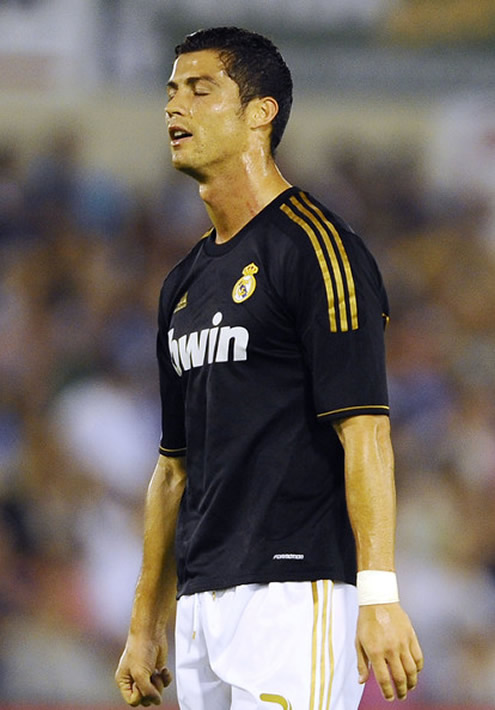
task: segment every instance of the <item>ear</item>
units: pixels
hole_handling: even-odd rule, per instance
[[[251,127],[255,129],[258,128],[268,127],[273,121],[279,110],[278,102],[272,97],[268,96],[263,98],[253,99],[250,103],[250,119]]]

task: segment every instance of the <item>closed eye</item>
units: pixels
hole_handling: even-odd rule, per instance
[[[209,75],[204,75],[206,76],[192,77],[187,78],[184,83],[186,87],[190,89],[194,96],[205,96],[211,94],[212,89],[219,84]],[[178,83],[172,80],[170,80],[167,85],[167,90],[168,100],[172,100],[179,89]]]
[[[192,81],[190,85],[193,91],[194,95],[207,95],[211,93],[212,89],[211,83],[203,78]]]

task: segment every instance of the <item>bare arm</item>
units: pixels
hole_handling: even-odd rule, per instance
[[[349,515],[354,533],[356,544],[358,570],[372,569],[393,571],[395,567],[395,543],[396,507],[394,473],[394,460],[390,436],[390,425],[388,416],[372,416],[367,415],[338,420],[335,424],[335,428],[345,451],[346,496]]]
[[[389,417],[364,415],[336,421],[334,427],[344,448],[347,507],[356,542],[358,570],[395,571],[395,541],[396,505],[394,475],[394,460],[390,434]],[[363,683],[368,679],[370,662],[385,699],[393,701],[395,693],[399,699],[405,699],[408,691],[417,685],[417,674],[423,664],[422,653],[413,628],[407,616],[398,603],[360,606],[356,641],[360,678]]]
[[[127,642],[116,672],[116,681],[125,700],[130,706],[157,704],[161,703],[161,692],[171,681],[171,676],[166,666],[167,650],[166,625],[174,606],[176,587],[176,572],[174,554],[175,532],[179,507],[185,485],[186,476],[184,459],[160,456],[150,482],[146,499],[143,556],[142,566],[136,589]]]

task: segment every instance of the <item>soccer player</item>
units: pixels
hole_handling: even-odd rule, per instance
[[[128,638],[115,678],[129,706],[160,704],[162,689],[170,683],[165,630],[177,594],[176,641],[176,678],[181,710],[244,710],[282,707],[288,710],[355,710],[371,666],[386,699],[403,698],[415,687],[423,656],[411,623],[399,603],[394,563],[395,495],[387,396],[383,331],[388,319],[387,298],[378,268],[362,240],[339,218],[305,191],[288,183],[278,170],[274,155],[288,119],[292,101],[291,74],[276,47],[263,36],[236,28],[215,28],[190,34],[176,49],[176,59],[169,82],[166,112],[173,166],[196,180],[213,228],[167,276],[160,297],[158,346],[163,432],[158,460],[147,494],[142,570],[137,585]]]

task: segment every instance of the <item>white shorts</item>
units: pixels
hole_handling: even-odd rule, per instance
[[[178,603],[176,627],[176,678],[180,710],[271,710],[357,710],[363,689],[358,682],[356,651],[354,645],[358,606],[356,589],[351,585],[323,580],[316,582],[291,582],[245,585],[215,592],[206,592],[181,597]]]

